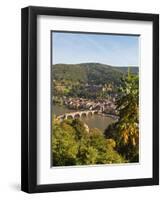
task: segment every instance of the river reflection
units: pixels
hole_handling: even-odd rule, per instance
[[[109,124],[113,123],[114,121],[111,117],[99,115],[97,114],[93,114],[95,115],[90,115],[86,117],[81,117],[81,120],[85,122],[89,127],[90,128],[97,128],[103,131],[107,128]],[[64,106],[54,105],[53,103],[52,108],[52,114],[59,115],[66,113],[73,112],[74,110],[74,112],[77,110],[68,109],[68,108]]]

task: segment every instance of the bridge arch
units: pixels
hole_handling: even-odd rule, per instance
[[[67,115],[67,119],[73,119],[75,118],[71,115]]]
[[[94,113],[91,111],[87,113],[87,117],[88,116],[90,115],[91,117]]]
[[[83,110],[85,111],[80,111],[69,113],[67,113],[57,116],[57,119],[63,120],[64,119],[73,118],[71,119],[78,118],[79,118],[83,116],[87,116],[86,117],[90,115],[92,116],[92,115],[97,113],[100,111],[96,110]]]
[[[74,113],[74,118],[80,118],[81,116],[81,114],[80,113],[76,113],[75,115]]]
[[[81,117],[87,117],[87,113],[86,112],[82,112],[84,113],[81,113]]]

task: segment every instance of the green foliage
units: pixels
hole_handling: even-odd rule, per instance
[[[116,148],[118,152],[131,162],[136,162],[138,161],[139,145],[139,80],[137,75],[131,75],[130,73],[122,80],[122,84],[119,90],[120,94],[118,99],[117,100],[116,105],[117,103],[117,110],[119,114],[119,119],[116,123],[111,125],[106,129],[105,134],[109,138],[113,138],[116,142],[117,146]]]
[[[52,137],[52,144],[53,166],[79,165],[103,164],[112,163],[121,163],[126,161],[119,155],[114,148],[115,146],[115,141],[106,139],[103,133],[98,129],[92,129],[88,131],[84,123],[78,119],[73,120],[64,120],[61,122],[54,120],[53,124]]]
[[[79,140],[82,139],[82,138],[87,136],[87,134],[88,134],[83,122],[82,121],[78,119],[74,119],[72,122],[72,126],[75,130],[76,131],[76,135]]]
[[[97,63],[83,63],[81,64],[57,64],[52,66],[52,74],[53,80],[55,80],[64,85],[68,87],[71,85],[72,87],[71,89],[75,91],[75,94],[79,89],[81,93],[82,91],[82,87],[81,89],[79,88],[83,86],[82,85],[87,83],[90,84],[100,85],[100,84],[104,85],[105,83],[109,83],[115,85],[115,86],[119,86],[121,82],[121,77],[122,79],[123,75],[127,73],[127,67],[115,67],[103,64]],[[132,67],[131,69],[133,73],[138,73],[138,67]]]
[[[111,94],[117,93],[117,89],[120,85],[121,83],[121,79],[127,72],[128,67],[115,67],[98,63],[84,63],[80,64],[57,64],[52,66],[52,95],[54,99],[54,103],[62,104],[62,100],[63,96],[72,97],[79,97],[92,99],[97,98],[106,98]],[[134,73],[138,73],[138,67],[133,67],[129,69]],[[93,88],[93,86],[98,86],[97,88]],[[107,89],[111,88],[111,90]],[[88,87],[85,86],[87,85]]]
[[[53,125],[53,129],[52,132],[55,133],[55,138],[52,134],[52,145],[53,159],[53,163],[56,163],[54,164],[60,166],[65,165],[73,165],[75,162],[77,152],[78,148],[75,138],[75,130],[69,124],[63,123],[61,125],[56,123],[54,127]]]

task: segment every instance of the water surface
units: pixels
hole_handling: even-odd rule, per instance
[[[109,124],[113,123],[114,121],[111,117],[99,115],[100,114],[93,114],[95,115],[84,116],[83,115],[80,119],[86,123],[89,127],[90,128],[97,128],[101,130],[102,131],[103,131],[107,128]],[[54,105],[53,103],[52,108],[52,114],[59,115],[66,113],[74,112],[77,110],[68,109],[68,108],[64,106]]]

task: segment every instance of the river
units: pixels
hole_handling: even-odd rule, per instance
[[[113,123],[114,121],[111,117],[99,115],[97,114],[93,114],[95,115],[90,115],[86,117],[82,117],[81,120],[85,122],[89,127],[90,128],[97,128],[101,130],[102,131],[103,131],[107,128],[109,124]],[[53,103],[52,108],[52,114],[59,115],[66,113],[73,112],[74,110],[74,112],[77,110],[68,109],[68,108],[64,106],[54,105]]]

